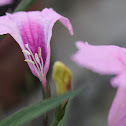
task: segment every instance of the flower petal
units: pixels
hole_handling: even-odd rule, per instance
[[[0,6],[2,6],[10,4],[14,1],[12,0],[0,0]]]
[[[47,72],[49,68],[50,60],[50,42],[52,34],[52,30],[54,23],[58,20],[68,29],[71,35],[73,35],[73,31],[72,26],[69,20],[66,18],[57,13],[52,9],[48,9],[46,8],[41,11],[23,12],[19,12],[12,14],[8,14],[5,16],[1,16],[0,19],[0,34],[6,34],[8,33],[12,35],[12,36],[17,42],[20,46],[22,50],[27,50],[26,45],[28,46],[33,54],[34,57],[36,53],[39,53],[38,50],[39,48],[39,50],[41,49],[41,54],[42,57],[41,64],[39,64],[37,68],[40,66],[41,67],[40,70],[43,66],[43,71],[42,73],[44,77],[45,78],[41,79],[38,75],[38,73],[30,62],[28,62],[28,64],[33,74],[39,78],[40,80],[43,80],[43,82],[46,82],[45,79]],[[29,54],[28,56],[25,52],[25,58],[28,59],[29,59]],[[30,59],[30,60],[34,62],[34,58]],[[34,64],[36,65],[35,67],[38,65]],[[28,51],[30,52],[29,49]],[[27,61],[29,60],[25,60]],[[40,71],[39,72],[40,74]]]
[[[50,9],[45,8],[42,12],[42,16],[44,17],[42,21],[42,24],[44,24],[45,41],[47,42],[47,49],[49,53],[47,55],[47,59],[46,59],[44,71],[45,73],[46,74],[49,68],[50,60],[50,42],[52,34],[52,29],[56,21],[58,20],[67,28],[68,28],[69,31],[71,35],[75,34],[73,33],[73,29],[71,24],[69,20],[66,18],[57,13],[50,8]]]
[[[107,46],[97,46],[89,45],[87,42],[85,43],[78,41],[80,42],[76,42],[76,45],[79,50],[72,56],[72,60],[79,65],[83,67],[89,68],[95,72],[102,74],[118,74],[124,71],[125,65],[126,67],[126,62],[124,58],[124,55],[126,58],[126,50],[123,48],[116,46],[111,45]]]
[[[49,44],[52,34],[52,30],[54,23],[58,20],[67,28],[68,28],[69,31],[71,35],[73,35],[73,31],[72,26],[69,20],[66,18],[62,16],[54,11],[52,11],[54,10],[50,8],[50,9],[45,8],[42,12],[42,17],[44,17],[42,23],[43,21],[44,26],[45,36],[47,43]]]
[[[126,126],[126,102],[125,98],[126,94],[126,71],[125,73],[126,65],[126,49],[116,46],[108,45],[110,46],[97,46],[89,45],[86,41],[86,43],[81,42],[77,42],[76,45],[79,50],[78,52],[74,54],[72,58],[74,62],[75,62],[81,66],[84,67],[88,68],[92,70],[101,74],[115,74],[117,75],[113,78],[112,78],[111,82],[114,87],[118,87],[118,90],[114,100],[111,107],[109,114],[108,121],[108,125],[111,126]]]
[[[118,87],[122,86],[126,88],[126,72],[124,73],[120,73],[122,74],[115,76],[117,77],[112,78],[111,83],[113,87]]]
[[[21,38],[21,41],[17,41],[17,42],[20,46],[22,50],[26,49],[25,46],[25,44],[28,44],[29,48],[30,48],[32,53],[33,53],[34,56],[36,52],[37,54],[38,52],[38,47],[41,47],[42,53],[42,58],[45,64],[45,62],[47,54],[47,49],[45,40],[44,35],[44,33],[41,20],[41,12],[37,11],[32,11],[34,12],[20,12],[12,14],[8,14],[8,12],[6,17],[10,20],[9,21],[13,23],[14,26],[15,24],[16,30],[15,32],[19,34]],[[28,64],[33,74],[39,78],[40,78],[37,73],[34,67],[33,68],[33,64],[29,63]],[[29,59],[29,57],[25,54],[24,54],[26,59]],[[15,34],[11,34],[15,39]],[[13,28],[11,28],[12,30],[13,33]]]
[[[14,23],[6,16],[1,16],[0,19],[0,35],[7,34],[7,33],[11,34],[12,37],[18,42],[20,42],[20,47],[21,45],[23,51],[24,46],[21,36],[18,29]]]
[[[110,110],[109,112],[108,121],[108,126],[126,126],[126,87],[120,86],[118,89],[115,97]],[[125,77],[126,79],[126,74]]]

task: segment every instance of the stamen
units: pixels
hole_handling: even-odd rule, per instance
[[[28,50],[29,47],[28,44],[25,44],[25,46]]]
[[[30,58],[25,60],[25,61],[30,63],[34,65],[33,66],[37,74],[40,78],[43,77],[43,60],[41,56],[41,49],[42,48],[38,47],[38,53],[39,54],[35,53],[35,57],[33,54],[31,50],[28,45],[29,44],[25,44],[25,47],[29,50],[27,51],[31,54],[28,56]],[[40,61],[39,57],[40,59],[41,57],[41,63]],[[29,61],[29,59],[30,59],[30,60]]]
[[[39,78],[40,76],[40,75],[35,65],[33,65],[34,68],[38,76]]]
[[[30,55],[30,52],[26,50],[23,50],[21,51],[27,55]]]
[[[40,64],[40,61],[37,53],[35,53],[35,58],[38,64],[39,62]]]
[[[41,71],[45,72],[43,70],[43,60],[41,56]]]
[[[23,61],[30,63],[34,65],[35,63],[31,60],[26,59],[26,60]]]
[[[39,73],[34,63],[33,66],[38,76],[40,77]],[[32,56],[28,56],[30,60],[32,60],[31,57]]]
[[[38,49],[39,59],[41,56],[41,48],[39,46]]]

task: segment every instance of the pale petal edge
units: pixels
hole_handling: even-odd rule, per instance
[[[72,55],[71,59],[77,64],[82,67],[88,68],[89,69],[100,74],[116,75],[121,73],[124,69],[125,66],[123,62],[124,61],[124,57],[121,57],[123,56],[119,54],[123,52],[126,57],[126,50],[123,48],[117,46],[111,45],[95,46],[91,45],[86,42],[85,43],[80,41],[78,42],[76,42],[76,47],[77,45],[78,51],[73,55]]]
[[[117,92],[112,104],[109,112],[108,119],[108,126],[126,126],[126,99],[125,101],[126,95],[126,87],[120,86],[117,90]]]

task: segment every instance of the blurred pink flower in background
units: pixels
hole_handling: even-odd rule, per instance
[[[35,76],[39,78],[45,89],[46,85],[46,75],[48,71],[50,62],[50,42],[52,34],[52,30],[54,23],[58,20],[66,27],[69,29],[71,35],[73,35],[73,31],[72,26],[68,19],[55,12],[53,9],[48,9],[46,8],[41,11],[23,12],[19,12],[12,14],[6,14],[6,16],[1,16],[0,19],[0,35],[9,33],[17,42],[20,46],[25,56],[25,60],[28,64],[32,72]]]
[[[76,41],[76,46],[78,49],[78,51],[72,56],[72,60],[80,66],[85,67],[95,72],[99,73],[103,75],[114,75],[116,76],[112,78],[111,83],[113,87],[118,87],[117,92],[111,107],[108,118],[108,125],[111,126],[126,126],[126,86],[126,49],[124,48],[112,45],[95,46],[91,45],[86,42],[84,42],[78,41],[77,43]]]
[[[0,0],[0,6],[2,6],[10,4],[14,1],[12,0]]]

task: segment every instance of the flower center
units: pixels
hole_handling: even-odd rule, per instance
[[[24,60],[24,61],[32,64],[34,69],[39,77],[40,79],[42,76],[42,79],[44,75],[42,74],[44,73],[43,66],[43,61],[41,53],[41,47],[38,47],[38,53],[33,54],[31,50],[28,45],[29,44],[25,44],[26,50],[22,50],[22,52],[26,54],[28,57],[29,58]]]

